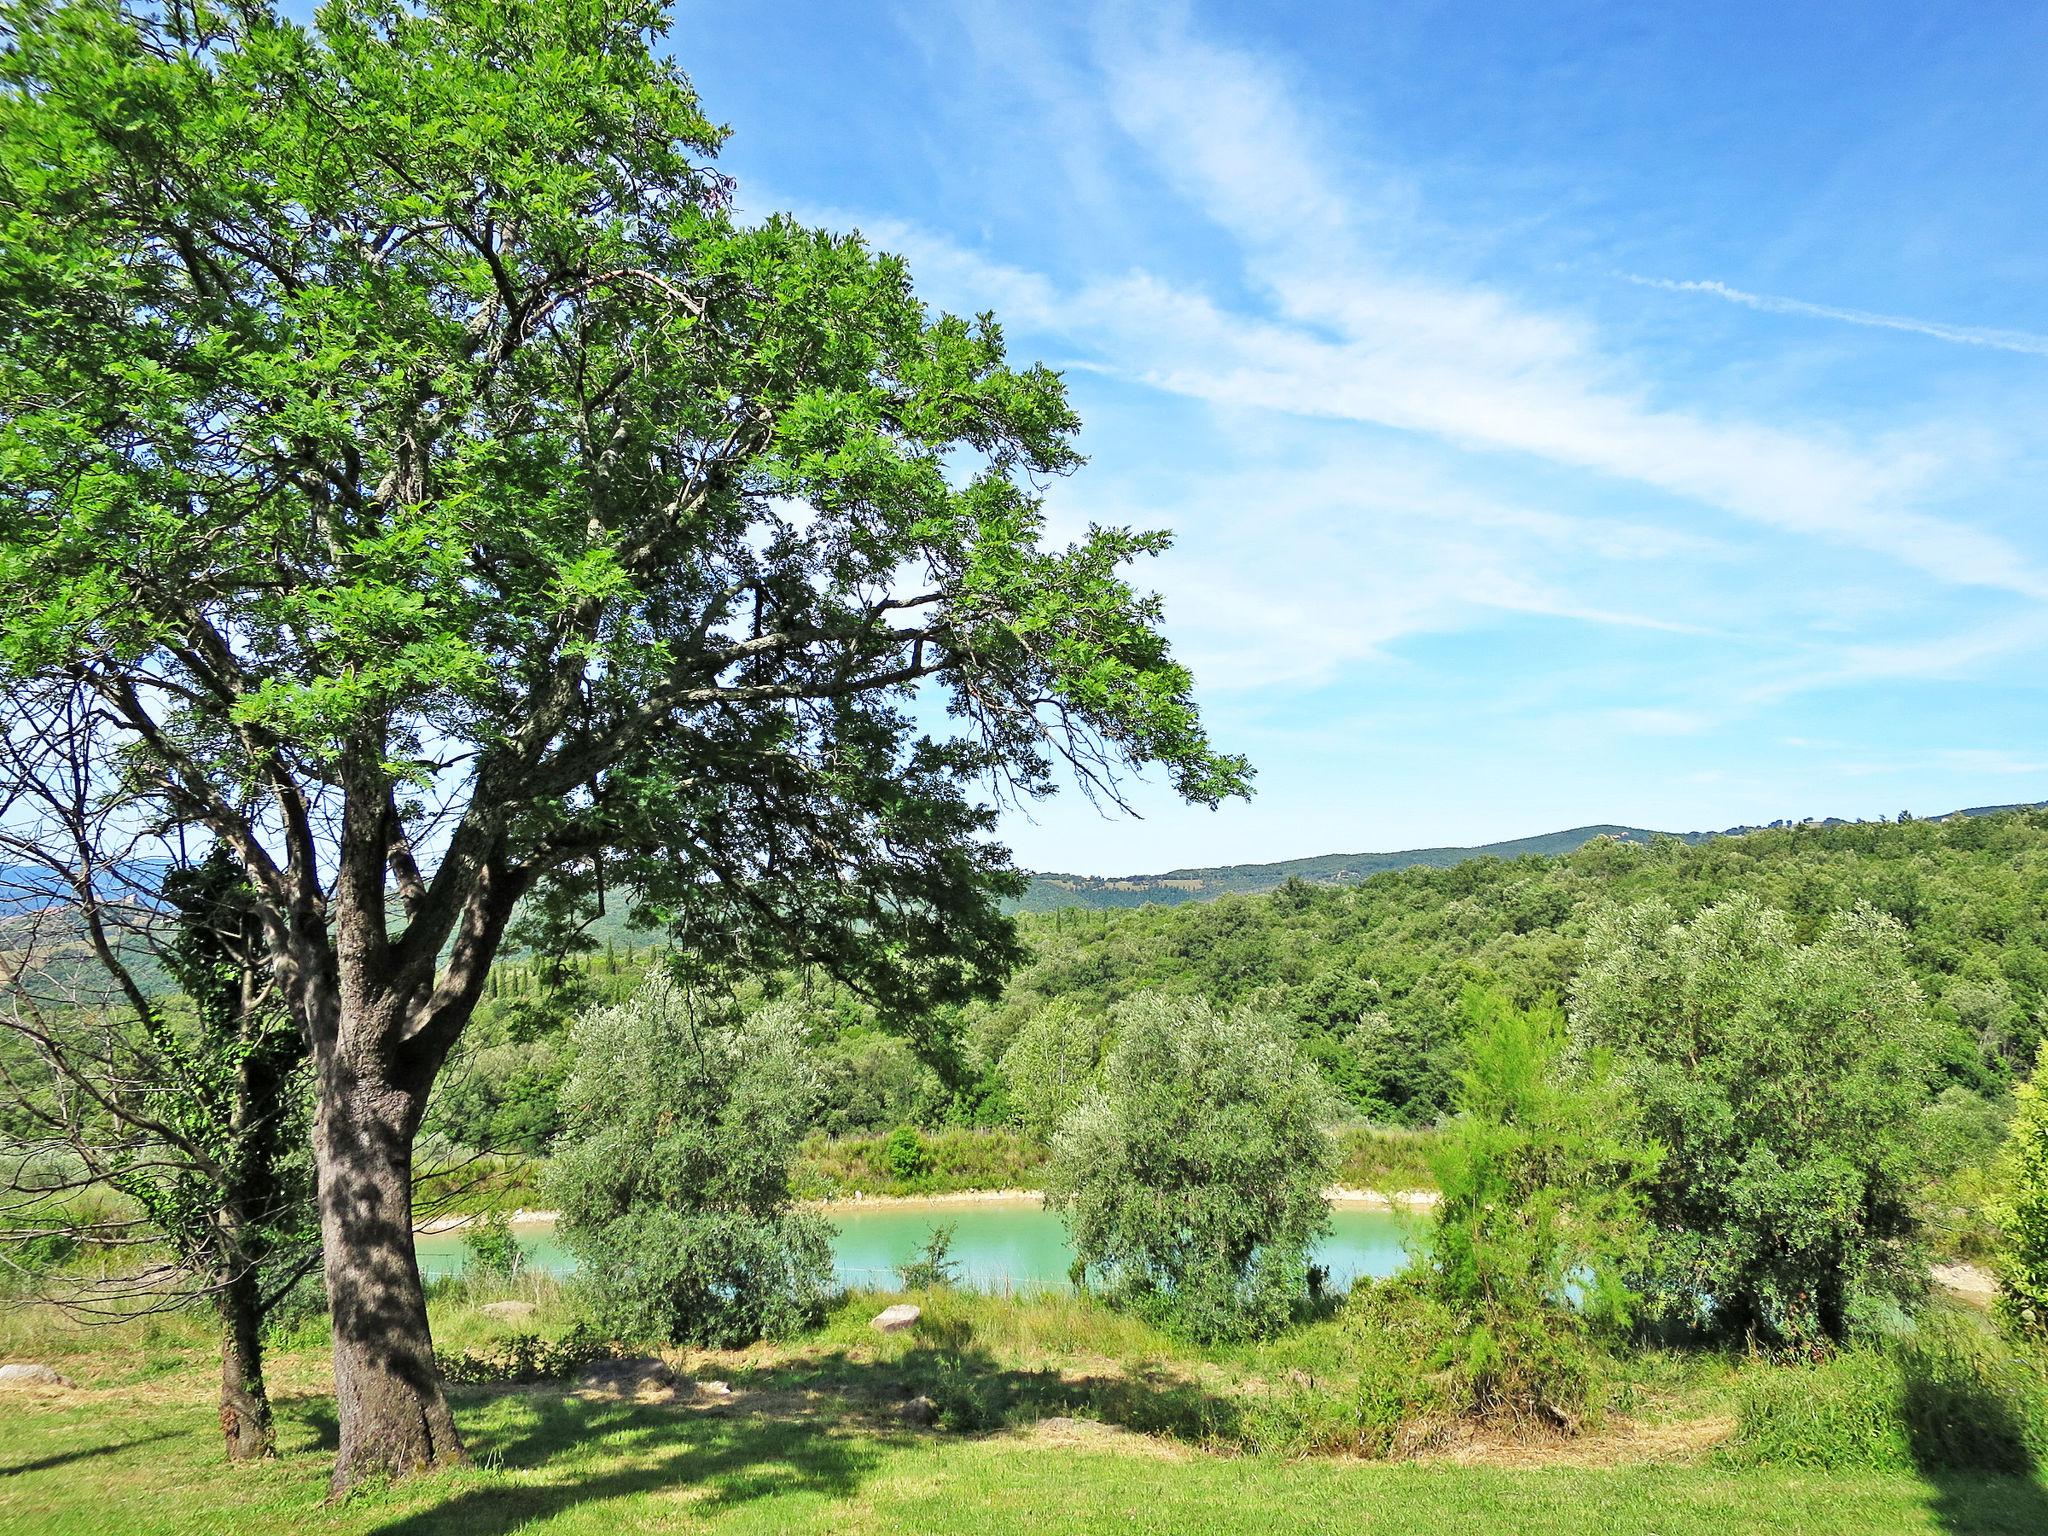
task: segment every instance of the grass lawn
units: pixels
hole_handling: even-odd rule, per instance
[[[204,1405],[94,1393],[89,1401],[10,1402],[0,1423],[0,1531],[28,1536],[213,1536],[217,1533],[347,1532],[403,1536],[490,1536],[517,1531],[623,1536],[627,1532],[1342,1532],[1463,1533],[1481,1529],[1527,1533],[1942,1532],[2038,1536],[2048,1529],[2048,1487],[2005,1477],[1956,1478],[1937,1486],[1914,1476],[1719,1471],[1710,1467],[1530,1468],[1306,1461],[1164,1452],[1155,1443],[1061,1443],[1042,1434],[963,1437],[927,1431],[839,1431],[817,1420],[581,1399],[551,1392],[465,1397],[460,1416],[479,1467],[360,1494],[333,1508],[322,1503],[333,1429],[329,1402],[296,1396],[285,1407],[282,1457],[269,1467],[227,1469]]]
[[[282,1455],[266,1466],[227,1467],[214,1417],[210,1342],[200,1319],[171,1318],[98,1330],[0,1313],[0,1358],[49,1360],[80,1386],[0,1393],[0,1536],[261,1536],[288,1532],[434,1536],[634,1532],[1003,1533],[1115,1532],[1621,1533],[2048,1533],[2048,1484],[2032,1479],[1724,1466],[1708,1438],[1670,1431],[1721,1424],[1735,1366],[1650,1360],[1631,1389],[1642,1437],[1611,1430],[1543,1448],[1476,1447],[1481,1462],[1303,1459],[1197,1449],[1204,1426],[1224,1423],[1251,1383],[1329,1368],[1336,1336],[1311,1327],[1279,1346],[1191,1357],[1139,1324],[1080,1302],[929,1297],[924,1336],[879,1337],[865,1327],[877,1298],[853,1298],[802,1345],[681,1358],[677,1391],[624,1399],[544,1387],[458,1391],[455,1404],[476,1466],[324,1502],[335,1429],[323,1347],[311,1337],[272,1356]],[[896,1408],[914,1390],[969,1404],[988,1430],[909,1428]],[[495,1325],[468,1302],[436,1304],[444,1348],[489,1344]],[[561,1323],[543,1286],[541,1326]]]

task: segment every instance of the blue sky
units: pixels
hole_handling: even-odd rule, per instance
[[[995,309],[1017,355],[1066,369],[1091,464],[1050,499],[1059,528],[1100,521],[1173,527],[1177,549],[1148,568],[1219,741],[1257,763],[1259,795],[1211,814],[1141,789],[1142,819],[1109,822],[1069,795],[1005,826],[1026,866],[1098,873],[1491,839],[1604,820],[1680,830],[1808,815],[1870,816],[2048,797],[2048,538],[2041,491],[2048,448],[2048,9],[2035,6],[1509,4],[757,4],[679,3],[672,43],[731,139],[742,207],[854,228],[910,259],[922,293],[950,310]]]

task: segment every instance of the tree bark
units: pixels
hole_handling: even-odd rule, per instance
[[[245,1268],[218,1293],[223,1328],[220,1420],[229,1461],[246,1461],[271,1457],[275,1450],[272,1412],[263,1376],[261,1334],[260,1277]]]
[[[332,1321],[339,1446],[331,1489],[337,1494],[370,1476],[399,1476],[467,1461],[438,1376],[413,1240],[411,1196],[412,1145],[427,1091],[355,1074],[331,1055],[324,1063],[314,1138],[325,1268]]]

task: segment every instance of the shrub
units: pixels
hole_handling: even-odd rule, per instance
[[[1095,1275],[1112,1301],[1140,1309],[1198,1342],[1272,1334],[1307,1297],[1309,1247],[1328,1222],[1322,1191],[1333,1166],[1332,1146],[1320,1127],[1329,1106],[1328,1091],[1281,1024],[1253,1013],[1220,1014],[1205,1002],[1146,994],[1116,1010],[1116,1043],[1105,1063],[1102,1087],[1091,1091],[1055,1136],[1046,1203],[1066,1219],[1081,1276]]]
[[[1632,1299],[1621,1279],[1623,1266],[1641,1247],[1639,1182],[1655,1159],[1626,1138],[1615,1078],[1603,1052],[1565,1072],[1566,1022],[1554,1005],[1519,1010],[1497,993],[1475,990],[1467,994],[1466,1066],[1453,1093],[1457,1114],[1430,1155],[1440,1192],[1424,1271],[1428,1288],[1450,1316],[1444,1362],[1455,1366],[1469,1408],[1485,1415],[1541,1416],[1572,1426],[1591,1404],[1598,1371],[1589,1333],[1626,1324]]]
[[[2039,1048],[2033,1079],[2015,1089],[2015,1110],[1996,1175],[1997,1192],[1990,1209],[1999,1237],[1997,1262],[2000,1284],[1999,1314],[2014,1330],[2039,1340],[2048,1340],[2048,1039]]]
[[[2048,1379],[2039,1360],[2002,1347],[1979,1324],[1943,1318],[1902,1339],[1846,1350],[1816,1365],[1750,1367],[1738,1382],[1737,1430],[1721,1456],[1736,1465],[1787,1464],[1829,1471],[1856,1469],[1933,1472],[1973,1470],[2025,1474],[2048,1457]]]
[[[463,1239],[465,1254],[464,1275],[469,1277],[491,1281],[508,1282],[517,1277],[525,1267],[525,1252],[512,1233],[509,1217],[503,1211],[491,1211],[473,1220],[466,1229]]]
[[[494,1349],[479,1351],[466,1350],[440,1357],[443,1379],[456,1385],[513,1384],[567,1379],[595,1361],[617,1356],[617,1347],[579,1324],[560,1340],[552,1341],[533,1334],[516,1334]]]
[[[1108,1020],[1067,1000],[1055,998],[1033,1012],[1000,1057],[999,1069],[1011,1115],[1025,1134],[1041,1141],[1048,1139],[1097,1079],[1107,1039]]]
[[[888,1171],[895,1179],[908,1182],[918,1179],[930,1170],[930,1156],[922,1136],[916,1128],[907,1124],[897,1126],[889,1135],[884,1145],[883,1158]]]
[[[924,1246],[916,1257],[897,1270],[901,1287],[906,1290],[932,1289],[952,1286],[957,1279],[958,1265],[949,1255],[956,1228],[953,1223],[931,1227]]]
[[[1451,1417],[1454,1406],[1446,1391],[1445,1344],[1454,1331],[1453,1318],[1412,1273],[1384,1281],[1362,1280],[1353,1290],[1343,1311],[1343,1372],[1326,1383],[1294,1373],[1283,1387],[1247,1404],[1240,1422],[1241,1437],[1249,1448],[1291,1455],[1332,1454],[1385,1458],[1425,1449]]]
[[[607,1334],[725,1347],[793,1332],[815,1321],[831,1288],[830,1228],[818,1215],[795,1208],[790,1189],[791,1166],[814,1096],[803,1033],[794,1012],[778,1004],[743,1018],[656,976],[624,1004],[588,1012],[576,1025],[573,1047],[578,1067],[564,1091],[565,1133],[548,1172],[548,1192],[561,1214],[560,1235],[580,1261],[579,1293],[594,1322]]]
[[[1596,919],[1573,997],[1573,1023],[1583,1050],[1611,1049],[1646,1136],[1665,1150],[1647,1193],[1655,1237],[1639,1277],[1654,1315],[1683,1327],[1706,1327],[1775,1348],[1808,1351],[1846,1340],[1860,1321],[1924,1294],[1927,1273],[1920,1245],[1921,1116],[1937,1032],[1904,963],[1902,930],[1867,907],[1834,918],[1812,944],[1798,944],[1788,917],[1739,895],[1680,925],[1660,902]]]

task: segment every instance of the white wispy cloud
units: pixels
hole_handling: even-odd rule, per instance
[[[1749,292],[1714,280],[1675,280],[1622,272],[1621,278],[1634,285],[1674,293],[1710,296],[1760,312],[1813,318],[1919,335],[1947,342],[2038,356],[2048,356],[2048,336],[2017,330],[1959,325]]]

